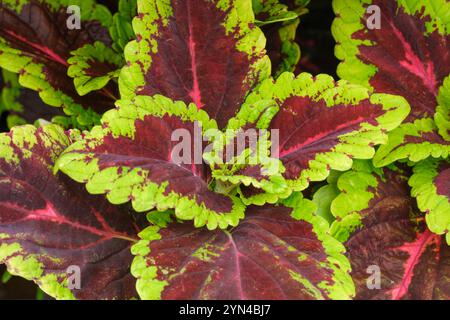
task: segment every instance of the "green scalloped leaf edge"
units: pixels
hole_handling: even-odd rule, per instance
[[[271,193],[266,191],[261,187],[264,192],[253,195],[249,197],[246,197],[240,187],[238,187],[237,191],[240,196],[242,202],[246,205],[256,205],[261,206],[267,203],[274,204],[283,199],[287,198],[291,195],[293,191],[288,188],[284,188],[282,192],[276,193]]]
[[[396,129],[390,132],[388,144],[380,146],[373,159],[374,166],[382,167],[399,160],[407,159],[413,162],[418,162],[429,157],[437,158],[441,157],[444,158],[448,157],[450,150],[450,142],[446,145],[438,143],[430,143],[428,140],[421,143],[413,143],[403,144],[406,135],[407,136],[420,138],[423,134],[428,133],[437,132],[437,128],[433,119],[429,118],[424,118],[422,119],[418,119],[412,123],[406,123],[402,124]]]
[[[328,262],[327,267],[331,268],[334,272],[332,284],[324,282],[320,283],[319,287],[327,292],[331,299],[342,300],[351,299],[355,294],[355,286],[349,273],[351,269],[350,263],[343,253],[345,252],[345,247],[339,242],[328,234],[327,235],[328,226],[327,222],[320,217],[314,216],[315,206],[310,200],[304,199],[300,192],[283,201],[283,205],[294,209],[291,215],[295,220],[303,220],[313,225],[313,231],[321,242],[326,253]],[[155,224],[143,230],[138,236],[142,239],[132,247],[132,253],[135,257],[132,263],[131,270],[132,275],[137,278],[136,288],[138,293],[142,299],[156,300],[161,298],[161,294],[168,282],[156,280],[158,268],[155,266],[148,267],[144,257],[150,253],[149,245],[152,241],[156,241],[162,238],[158,233],[161,228]]]
[[[44,274],[44,266],[38,259],[39,255],[35,254],[27,254],[19,243],[15,242],[7,243],[3,242],[11,237],[9,235],[0,233],[0,263],[5,263],[9,273],[33,281],[45,292],[49,295],[57,299],[71,300],[75,298],[67,286],[67,279],[68,275],[61,273],[59,277],[55,274],[50,273]],[[12,144],[22,148],[24,157],[30,157],[31,153],[30,149],[37,143],[37,138],[35,134],[37,129],[31,125],[20,126],[13,128],[10,133],[0,133],[0,150],[1,158],[10,163],[14,163],[18,164],[19,160],[13,151]],[[57,156],[55,141],[61,143],[60,149],[64,146],[69,144],[69,140],[62,128],[51,124],[44,127],[40,135],[43,142],[50,148],[54,148],[50,155],[54,160]]]
[[[351,171],[343,173],[337,180],[337,186],[341,193],[332,201],[330,209],[332,214],[337,219],[331,224],[329,232],[332,236],[341,242],[346,242],[353,232],[362,226],[361,216],[359,212],[368,208],[370,201],[377,195],[374,191],[378,186],[380,180],[385,181],[383,169],[374,167],[370,160],[366,161],[355,161]],[[393,165],[388,167],[390,170],[400,170]]]
[[[371,5],[371,0],[354,1],[340,0],[333,0],[333,7],[336,17],[332,25],[332,33],[336,41],[335,56],[341,61],[338,66],[337,73],[340,78],[362,85],[373,90],[369,82],[372,77],[377,71],[377,66],[366,64],[358,59],[359,51],[358,46],[362,44],[369,46],[371,45],[370,41],[365,41],[351,38],[354,33],[366,28],[361,22],[361,17],[366,13],[363,4]],[[421,13],[423,17],[430,17],[429,21],[424,22],[428,34],[436,31],[442,35],[446,35],[450,34],[450,2],[443,0],[399,0],[398,4],[404,8],[406,13],[411,15]],[[443,85],[439,90],[438,105],[434,116],[439,132],[445,140],[450,141],[449,131],[450,129],[450,111],[449,92],[450,82],[448,75]]]
[[[450,199],[442,195],[437,194],[436,187],[433,182],[438,174],[438,167],[440,163],[440,159],[428,159],[417,164],[413,169],[413,173],[408,182],[411,187],[411,195],[416,198],[419,210],[426,213],[425,218],[428,227],[431,232],[441,235],[445,234],[447,243],[450,245]]]
[[[368,208],[370,200],[374,198],[375,194],[369,190],[372,188],[376,188],[378,185],[377,175],[376,177],[372,171],[348,171],[340,176],[337,186],[341,193],[332,201],[330,208],[331,212],[336,219],[330,226],[330,233],[337,239],[342,242],[345,242],[355,230],[359,228],[362,224],[361,217],[359,214],[360,211]]]
[[[8,244],[4,243],[0,245],[0,262],[5,263],[8,271],[13,275],[21,277],[34,282],[46,293],[56,299],[61,300],[76,300],[73,294],[68,288],[67,277],[69,276],[60,275],[66,278],[63,282],[60,282],[55,274],[44,274],[44,268],[43,264],[39,262],[36,255],[23,253],[21,245],[18,243],[14,243]],[[0,234],[0,242],[9,235]]]
[[[269,194],[282,194],[285,192],[291,193],[286,188],[287,186],[284,178],[280,175],[275,175],[269,176],[265,179],[259,180],[252,177],[241,175],[213,175],[214,178],[220,181],[225,182],[229,182],[234,185],[239,187],[239,185],[250,186],[263,190]],[[250,201],[250,198],[241,198],[245,205],[258,204],[254,202]]]
[[[352,38],[352,34],[366,28],[361,22],[361,18],[366,11],[362,4],[371,5],[371,0],[352,1],[344,0],[333,0],[332,4],[334,12],[337,16],[332,25],[331,31],[337,43],[335,50],[335,55],[342,62],[338,65],[337,72],[339,77],[365,86],[365,87],[373,89],[369,83],[369,79],[378,71],[375,66],[365,64],[357,58],[359,53],[358,46],[362,44],[367,45],[372,45],[369,41],[356,40]],[[424,16],[429,16],[431,20],[426,22],[426,31],[430,33],[436,30],[443,35],[450,34],[450,16],[447,14],[450,10],[450,3],[445,0],[398,0],[399,4],[404,8],[406,13],[413,14],[420,12],[424,9]],[[439,10],[437,9],[447,5],[448,10]]]
[[[20,165],[20,160],[14,152],[13,144],[22,150],[22,157],[26,159],[32,156],[31,148],[38,142],[35,134],[37,130],[35,126],[27,124],[25,125],[12,128],[10,132],[0,133],[0,154],[2,159],[7,162],[13,164]],[[66,133],[61,127],[54,124],[49,124],[42,127],[42,132],[40,136],[45,146],[49,148],[49,154],[53,162],[58,157],[61,152],[61,146],[69,146],[71,137],[76,138],[79,134],[79,130],[73,130]],[[57,144],[56,142],[61,142],[61,144]]]
[[[19,113],[24,112],[24,106],[20,103],[19,98],[21,94],[21,90],[26,89],[19,85],[19,78],[18,74],[9,71],[1,68],[3,80],[7,85],[2,90],[0,94],[0,115],[6,111],[11,111]],[[63,128],[76,127],[78,123],[74,117],[54,116],[50,121],[63,127]],[[16,126],[28,124],[28,122],[18,114],[9,114],[6,118],[6,123],[8,128],[11,129]],[[42,119],[37,119],[34,124],[38,126],[42,123],[47,123],[47,121]]]
[[[304,198],[300,192],[295,192],[288,198],[281,201],[282,204],[293,209],[291,216],[297,220],[303,220],[313,225],[313,231],[322,243],[327,256],[328,265],[334,272],[334,284],[322,283],[318,286],[327,291],[330,298],[334,300],[348,300],[355,296],[355,287],[352,279],[350,275],[351,267],[350,262],[344,254],[346,250],[343,244],[329,234],[329,223],[322,217],[315,214],[317,207],[315,203],[310,200]]]
[[[161,300],[161,295],[164,289],[164,287],[168,285],[167,281],[160,281],[156,279],[158,270],[157,266],[147,266],[145,256],[150,253],[149,245],[152,241],[156,241],[161,239],[159,232],[161,226],[153,225],[146,228],[138,234],[140,240],[131,247],[131,253],[135,256],[131,265],[131,273],[136,279],[136,290],[140,298],[144,300]]]
[[[282,194],[289,191],[285,180],[281,175],[285,170],[280,160],[270,157],[269,154],[270,143],[268,131],[260,132],[257,141],[254,152],[249,147],[242,151],[242,153],[234,157],[225,163],[219,156],[229,143],[234,143],[233,139],[237,136],[234,130],[228,130],[224,133],[217,129],[211,138],[213,140],[211,151],[204,153],[203,157],[210,166],[213,178],[223,182],[228,182],[239,187],[239,185],[249,186],[251,185],[259,189],[262,189],[268,193],[278,193]],[[239,170],[244,169],[249,166],[258,166],[264,178],[259,179],[252,176],[248,176],[241,174],[236,174]],[[248,199],[242,198],[243,202],[248,205],[253,203]]]

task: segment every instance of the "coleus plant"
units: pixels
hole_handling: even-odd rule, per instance
[[[10,273],[34,281],[50,296],[62,299],[450,299],[450,254],[449,117],[450,103],[450,5],[449,1],[333,0],[336,17],[332,30],[337,42],[338,82],[328,75],[293,74],[301,52],[294,36],[309,0],[120,0],[116,14],[91,0],[2,0],[0,15],[0,65],[3,69],[1,111],[7,112],[11,131],[0,134],[0,259]],[[253,144],[244,139],[244,148],[236,148],[243,133],[255,130],[271,142]],[[368,21],[377,18],[368,7],[379,9],[380,28],[368,28]],[[376,270],[380,275],[370,284],[368,270]],[[180,132],[192,138],[180,148]],[[79,23],[79,28],[69,24],[67,18]],[[80,279],[74,278],[73,270],[78,270]]]

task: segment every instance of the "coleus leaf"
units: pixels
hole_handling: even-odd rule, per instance
[[[448,300],[450,296],[448,276],[450,272],[450,247],[446,244],[443,236],[437,235],[428,230],[422,215],[415,205],[415,200],[410,195],[408,184],[408,172],[383,168],[376,173],[368,171],[351,171],[340,176],[338,185],[344,193],[335,200],[333,211],[338,218],[331,230],[342,240],[348,239],[345,243],[347,254],[352,266],[351,276],[356,284],[356,299],[439,299]],[[372,287],[376,276],[380,277],[379,288]],[[352,218],[354,223],[348,224]]]
[[[145,212],[155,208],[162,210],[174,208],[177,218],[184,220],[193,219],[196,227],[207,225],[208,229],[225,228],[230,225],[236,226],[244,214],[244,206],[237,197],[224,195],[213,192],[209,187],[211,181],[208,167],[202,160],[202,146],[196,146],[196,139],[209,129],[217,129],[215,120],[210,120],[205,111],[199,109],[192,103],[188,107],[181,101],[176,102],[156,94],[154,97],[137,95],[133,101],[118,101],[119,109],[106,112],[102,120],[103,127],[97,126],[81,140],[67,148],[57,163],[57,167],[78,182],[87,183],[86,187],[89,192],[95,194],[106,194],[109,201],[115,204],[122,204],[131,200],[134,209],[139,212]],[[179,137],[174,139],[172,135],[176,128],[188,134],[190,138],[185,149],[179,150],[180,146]],[[177,156],[183,156],[182,161],[176,160]]]
[[[142,299],[310,299],[347,299],[352,296],[354,288],[351,280],[348,276],[348,263],[342,254],[343,246],[325,232],[327,224],[321,218],[312,216],[311,204],[297,195],[296,199],[290,199],[289,205],[298,205],[293,209],[284,205],[257,207],[248,207],[245,218],[237,227],[230,230],[216,230],[212,232],[202,229],[197,229],[187,223],[170,223],[165,228],[150,226],[139,234],[142,240],[133,246],[132,251],[136,256],[132,265],[132,274],[137,277],[137,289]]]
[[[71,53],[72,57],[67,61],[70,65],[68,71],[68,75],[74,79],[75,87],[79,95],[83,96],[92,91],[99,90],[105,87],[111,79],[117,80],[121,69],[125,64],[123,51],[126,44],[135,38],[134,32],[132,28],[132,20],[137,14],[137,0],[120,0],[118,4],[118,12],[114,14],[109,31],[111,37],[112,43],[111,47],[106,46],[103,42],[97,41],[93,44],[87,44]],[[116,92],[116,85],[115,83],[110,86],[110,91]]]
[[[306,8],[306,3],[294,5],[289,3],[290,7],[279,0],[253,0],[253,9],[256,18],[267,40],[266,50],[272,64],[272,72],[275,77],[286,71],[293,72],[300,59],[301,52],[299,45],[295,42],[296,31],[300,21],[298,17],[309,12]]]
[[[136,297],[135,282],[130,273],[131,256],[130,246],[135,242],[138,230],[128,208],[110,205],[104,198],[89,195],[82,186],[61,174],[52,174],[54,161],[77,134],[66,135],[62,129],[55,125],[48,125],[37,129],[30,125],[13,128],[10,133],[0,133],[0,262],[6,264],[9,272],[35,282],[48,294],[59,299],[127,299]],[[78,273],[80,282],[74,280]]]
[[[351,168],[353,159],[369,159],[374,156],[374,145],[387,143],[387,132],[397,127],[407,115],[409,111],[408,103],[402,97],[384,94],[372,94],[364,87],[349,84],[345,81],[334,82],[332,77],[325,75],[315,77],[305,72],[296,77],[290,73],[283,73],[277,81],[265,80],[259,88],[250,95],[236,117],[230,122],[230,126],[248,126],[249,122],[273,132],[277,132],[279,137],[278,146],[275,154],[281,161],[285,169],[282,174],[291,190],[298,191],[306,189],[311,181],[324,181],[331,170],[345,171]],[[276,114],[268,104],[260,101],[276,101],[280,109]]]
[[[418,207],[421,211],[426,213],[425,218],[429,230],[440,235],[445,233],[447,242],[450,246],[450,162],[447,160],[440,161],[436,159],[428,159],[417,164],[414,168],[414,173],[409,180],[409,184],[412,188],[411,192],[412,196],[416,197]]]
[[[133,26],[137,40],[129,43],[125,50],[127,65],[122,71],[119,80],[119,85],[122,98],[129,99],[136,95],[148,95],[161,94],[175,100],[181,100],[187,103],[194,102],[198,108],[205,110],[211,118],[216,120],[220,128],[225,127],[228,119],[235,115],[250,90],[270,75],[270,62],[264,51],[265,39],[260,29],[256,27],[250,0],[213,1],[199,0],[176,0],[166,1],[152,0],[148,1],[138,0],[138,16],[134,19]]]
[[[108,84],[110,80],[118,78],[121,68],[124,64],[123,57],[112,49],[106,46],[104,43],[98,41],[93,44],[87,44],[71,53],[72,57],[67,60],[70,66],[67,71],[68,76],[73,77],[75,87],[79,95],[83,96],[93,91],[102,89]]]
[[[10,71],[20,74],[20,84],[27,88],[37,91],[44,102],[50,106],[63,107],[67,115],[77,117],[80,127],[88,127],[99,121],[99,114],[111,108],[115,99],[111,90],[104,90],[81,97],[77,94],[71,78],[67,76],[68,60],[70,56],[70,52],[79,48],[86,44],[100,41],[109,46],[112,43],[107,31],[111,21],[111,15],[105,7],[98,5],[92,0],[64,0],[48,1],[44,0],[12,1],[7,0],[0,3],[0,66]],[[77,5],[80,9],[81,28],[70,30],[67,24],[72,17],[67,10],[70,5]]]
[[[267,39],[267,45],[266,47],[267,53],[270,58],[272,65],[272,73],[276,78],[282,73],[287,71],[289,72],[293,72],[300,60],[301,55],[301,51],[299,46],[295,40],[296,35],[296,31],[300,21],[299,18],[281,25],[277,24],[269,25],[262,27],[262,29]]]
[[[403,124],[398,128],[389,134],[389,143],[381,146],[377,151],[372,162],[378,167],[385,166],[395,161],[405,159],[415,162],[431,157],[437,158],[441,157],[446,158],[450,152],[450,141],[446,141],[438,132],[435,122],[432,118],[417,119],[414,123],[407,123]]]
[[[55,108],[45,104],[39,97],[37,93],[33,91],[20,86],[17,75],[6,70],[2,69],[0,75],[0,114],[7,111],[7,124],[8,128],[12,128],[14,126],[29,123],[33,123],[41,119],[46,121],[57,120],[62,117],[63,118],[63,113],[59,108]]]
[[[450,22],[448,18],[450,11],[450,3],[446,0],[407,0],[403,1],[385,0],[351,1],[333,0],[333,6],[337,17],[332,28],[333,34],[337,42],[336,55],[342,62],[338,68],[338,74],[341,78],[364,85],[376,91],[401,95],[407,99],[411,106],[411,112],[406,121],[412,123],[419,119],[434,119],[437,127],[429,137],[422,137],[423,141],[436,144],[436,135],[440,134],[443,140],[450,141],[450,102],[448,98],[450,94]],[[402,134],[392,131],[393,138],[381,151],[384,155],[389,150],[401,148],[410,142],[397,139]],[[411,158],[420,157],[414,152],[422,152],[420,147],[413,151]],[[378,18],[379,26],[375,23]]]

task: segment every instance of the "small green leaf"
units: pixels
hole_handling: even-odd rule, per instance
[[[93,45],[87,44],[71,53],[72,57],[67,60],[70,65],[68,69],[68,75],[74,79],[74,84],[77,91],[80,96],[84,96],[92,91],[98,90],[104,88],[110,80],[117,79],[120,73],[120,69],[125,63],[122,56],[111,49],[101,42],[97,41]]]

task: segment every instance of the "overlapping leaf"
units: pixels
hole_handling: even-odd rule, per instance
[[[421,211],[426,213],[425,217],[428,228],[433,232],[439,234],[445,234],[448,244],[450,245],[450,161],[440,161],[435,159],[431,160],[429,159],[417,164],[414,168],[414,173],[410,178],[409,183],[412,188],[412,194],[417,200],[418,207]]]
[[[135,241],[138,230],[127,208],[112,205],[100,197],[89,195],[83,187],[61,174],[56,175],[52,173],[54,161],[70,143],[70,139],[61,128],[51,125],[38,128],[28,125],[13,128],[10,133],[0,133],[0,262],[6,264],[10,273],[35,281],[48,294],[59,299],[127,299],[136,297],[135,282],[130,273],[131,256],[130,247]]]
[[[188,108],[182,101],[176,102],[156,94],[154,97],[138,96],[132,101],[120,101],[118,109],[107,112],[102,119],[103,127],[96,127],[81,140],[69,147],[58,161],[57,167],[77,181],[86,183],[87,190],[94,194],[106,194],[109,201],[115,204],[122,204],[131,200],[134,209],[139,212],[144,212],[156,207],[159,211],[174,208],[177,218],[187,220],[193,219],[197,227],[207,225],[208,229],[225,228],[230,225],[236,226],[244,213],[244,207],[238,198],[213,192],[210,188],[211,177],[207,167],[202,160],[203,145],[202,136],[205,131],[217,128],[217,124],[202,110],[198,110],[193,103]],[[172,135],[178,130],[184,137]]]
[[[332,228],[334,235],[346,242],[347,254],[352,266],[351,275],[356,285],[356,299],[407,299],[422,300],[437,299],[448,300],[450,296],[450,248],[445,242],[444,237],[433,233],[427,228],[422,214],[416,207],[415,199],[411,197],[408,185],[408,172],[397,169],[393,170],[385,168],[375,173],[369,169],[365,171],[351,171],[342,175],[339,180],[338,185],[343,192],[333,203],[332,210],[337,218]]]
[[[213,137],[213,142],[212,147],[202,156],[209,164],[212,170],[212,177],[218,181],[223,183],[230,188],[241,188],[249,187],[253,190],[260,191],[262,196],[256,195],[254,196],[251,203],[261,205],[267,202],[275,203],[280,194],[284,194],[285,198],[290,195],[291,191],[282,175],[284,168],[280,160],[271,156],[271,146],[270,135],[266,129],[260,130],[261,126],[257,123],[250,123],[242,128],[238,128],[240,122],[231,121],[228,128],[224,132],[217,132]],[[266,112],[277,112],[278,108],[272,101],[260,101],[263,103],[258,105],[267,107]],[[272,194],[277,195],[268,200],[267,194]],[[245,203],[250,204],[243,198]],[[233,126],[234,122],[238,126]]]
[[[20,84],[27,88],[37,91],[44,102],[49,105],[57,107],[63,107],[66,114],[77,117],[80,126],[90,126],[100,120],[98,114],[113,107],[116,94],[112,88],[105,88],[101,91],[80,97],[75,89],[72,79],[67,75],[68,63],[70,52],[90,43],[99,41],[108,46],[112,43],[108,33],[108,28],[111,22],[111,15],[105,7],[98,5],[92,0],[85,1],[77,0],[72,1],[64,0],[51,1],[41,0],[13,1],[1,1],[0,22],[0,66],[10,71],[20,74]],[[70,6],[78,6],[80,12],[68,10]],[[80,15],[80,29],[76,25],[78,12]]]
[[[437,128],[433,119],[427,118],[417,120],[413,123],[407,123],[403,124],[389,135],[389,144],[380,147],[374,157],[373,162],[379,167],[387,165],[397,160],[408,159],[414,162],[418,162],[431,156],[435,158],[441,157],[446,158],[450,152],[450,141],[446,141],[438,132]]]
[[[235,119],[230,122],[229,127],[245,127],[252,123],[257,127],[267,129],[272,135],[276,132],[279,137],[278,145],[273,156],[279,157],[285,170],[282,174],[291,190],[300,191],[307,188],[310,181],[321,181],[326,179],[331,169],[342,171],[350,169],[352,165],[352,159],[371,159],[374,154],[374,145],[387,143],[387,132],[397,127],[407,115],[409,111],[408,103],[402,97],[384,94],[371,94],[368,89],[342,81],[335,83],[331,76],[320,75],[315,78],[305,72],[296,78],[290,73],[284,73],[277,81],[267,80],[254,92],[250,95]],[[256,197],[258,202],[265,197],[259,191],[256,196],[254,191],[245,190],[251,194],[249,201]],[[278,105],[279,111],[275,112],[272,104],[266,101],[275,101]],[[277,200],[270,195],[271,200]]]
[[[338,74],[341,78],[364,85],[376,91],[401,95],[410,103],[412,110],[406,121],[412,123],[401,127],[401,132],[394,131],[388,145],[380,148],[378,159],[384,159],[374,162],[379,166],[392,162],[400,155],[411,160],[423,157],[424,153],[423,149],[430,149],[429,144],[434,144],[433,149],[439,148],[440,140],[447,141],[442,148],[448,147],[450,124],[450,104],[449,99],[450,77],[450,3],[445,0],[407,0],[403,1],[387,0],[350,1],[334,0],[333,5],[337,18],[333,25],[332,31],[337,42],[336,55],[342,62],[338,68]],[[417,122],[418,119],[432,119],[436,122],[433,129],[427,124],[427,134],[411,142],[408,136],[416,136],[418,131],[422,130],[423,122]],[[386,155],[394,149],[397,156]],[[435,156],[436,152],[428,152],[428,156]]]
[[[152,0],[148,1],[138,0],[138,15],[133,24],[137,39],[126,46],[125,55],[128,66],[123,69],[119,81],[122,98],[130,99],[135,95],[149,95],[160,94],[175,100],[181,100],[187,103],[194,102],[198,108],[206,111],[210,117],[216,120],[220,128],[224,127],[228,119],[235,115],[250,90],[257,85],[259,81],[270,75],[270,62],[264,51],[265,41],[263,33],[255,25],[251,0],[212,1],[200,0],[178,0],[164,1]]]
[[[288,6],[282,3],[278,0],[252,0],[252,6],[255,17],[256,23],[260,26],[281,22],[291,21],[297,19],[299,14],[297,12],[289,10]]]
[[[291,203],[297,205],[294,210],[285,206],[248,207],[245,220],[232,230],[217,230],[213,232],[197,229],[186,223],[171,223],[165,228],[154,226],[149,227],[140,233],[141,241],[132,247],[132,251],[136,256],[132,266],[132,272],[137,278],[137,289],[142,299],[347,299],[351,297],[354,289],[351,280],[348,276],[348,263],[342,254],[343,246],[324,232],[325,222],[317,217],[312,218],[310,204],[298,195],[296,199],[290,199]]]
[[[389,196],[395,197],[400,190],[406,198],[408,189],[405,185],[407,182],[407,173],[403,174],[398,174],[388,169],[375,169],[370,161],[359,161],[354,163],[353,169],[342,174],[337,181],[337,186],[340,193],[332,202],[330,209],[336,220],[331,224],[331,232],[333,236],[342,242],[347,241],[350,235],[362,225],[362,220],[365,216],[366,212],[370,212],[379,206],[383,206]],[[388,180],[389,184],[382,184]]]

